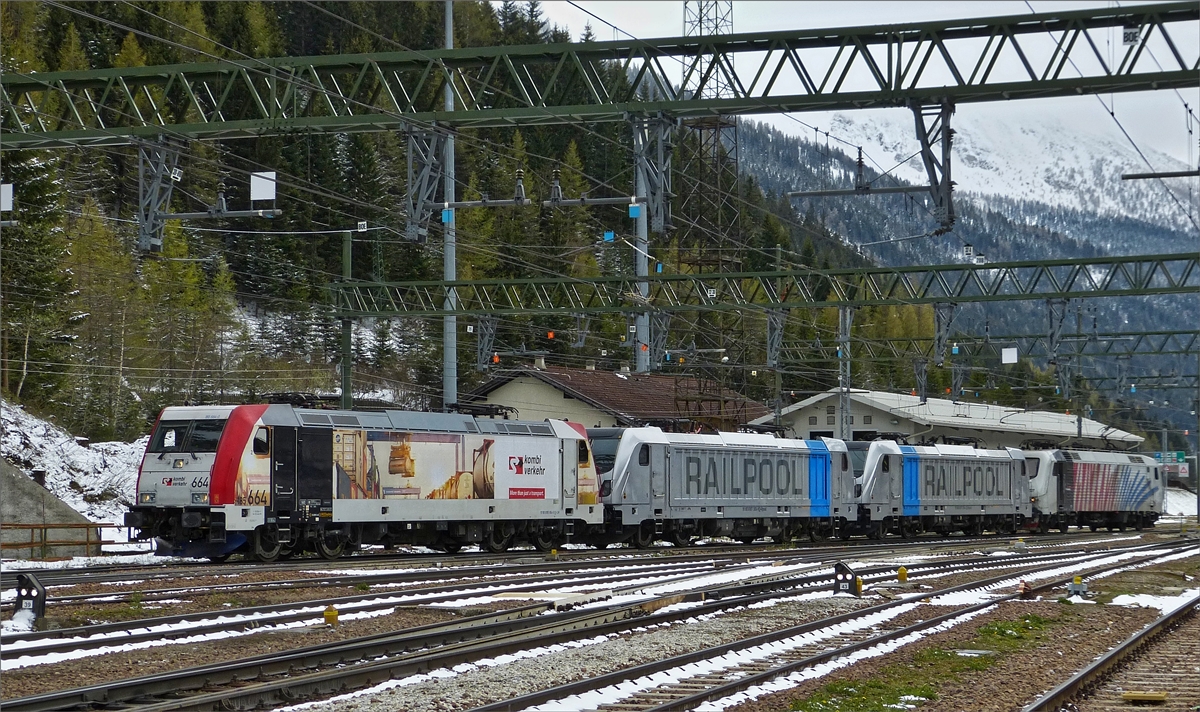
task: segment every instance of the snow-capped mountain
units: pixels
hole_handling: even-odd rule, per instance
[[[951,123],[955,131],[951,172],[958,192],[986,204],[997,198],[1019,202],[1028,201],[1108,217],[1131,218],[1174,230],[1195,231],[1185,208],[1179,206],[1158,180],[1121,181],[1121,173],[1188,170],[1187,164],[1152,148],[1141,147],[1149,166],[1115,123],[1099,112],[1097,121],[1069,123],[1052,112],[1033,114],[965,106],[955,113]],[[892,174],[906,182],[921,184],[928,181],[919,157],[912,157],[919,149],[912,114],[904,110],[833,115],[830,133],[852,144],[861,144],[870,167],[881,172],[895,168]],[[1189,192],[1189,179],[1168,179],[1166,183],[1185,207],[1191,199],[1193,214],[1196,210],[1195,184]]]

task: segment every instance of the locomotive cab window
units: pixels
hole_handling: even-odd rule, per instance
[[[269,432],[266,427],[259,427],[256,431],[253,442],[253,453],[256,455],[270,455],[270,443]]]
[[[650,462],[650,450],[648,444],[642,444],[639,450],[638,459],[638,464],[641,466],[647,466]]]
[[[182,445],[187,427],[190,424],[186,421],[161,421],[152,436],[148,452],[177,452]]]
[[[587,443],[586,441],[580,440],[578,442],[577,457],[578,464],[585,465],[589,462],[589,453]]]
[[[886,455],[881,457],[881,468],[883,472],[890,472],[890,463],[891,457]]]
[[[848,453],[841,453],[841,470],[845,471],[850,469],[850,465]]]
[[[1031,480],[1038,475],[1040,461],[1036,458],[1025,458],[1025,469],[1026,473]]]
[[[187,450],[191,452],[207,452],[215,453],[219,439],[225,425],[224,419],[195,420],[189,439]]]
[[[159,423],[151,437],[148,452],[158,453],[175,452],[214,453],[226,422],[224,419],[206,419],[191,421],[163,421]]]

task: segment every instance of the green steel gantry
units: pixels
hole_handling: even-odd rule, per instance
[[[1194,42],[1175,39],[1195,36],[1200,7],[1195,1],[1113,8],[1109,7],[1027,15],[832,29],[793,30],[697,37],[277,58],[29,74],[6,72],[0,79],[0,98],[6,120],[0,143],[6,149],[126,144],[137,138],[229,139],[295,132],[405,131],[431,123],[455,127],[512,126],[629,120],[630,115],[666,115],[678,120],[699,117],[979,102],[1190,87],[1196,86],[1200,62]],[[1136,31],[1110,62],[1106,31]],[[728,85],[728,97],[699,99],[708,83]],[[449,81],[457,101],[453,113],[442,107],[442,88]]]
[[[392,283],[342,282],[328,284],[339,312],[354,317],[387,316],[427,317],[448,314],[444,307],[447,290],[457,291],[456,315],[591,314],[712,310],[770,311],[779,309],[981,302],[1121,296],[1144,296],[1200,292],[1200,271],[1197,252],[1170,255],[1122,256],[1041,261],[901,267],[877,267],[825,270],[803,269],[769,272],[542,278]],[[649,284],[644,297],[637,285]]]

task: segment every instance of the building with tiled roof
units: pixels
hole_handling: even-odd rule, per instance
[[[464,396],[463,402],[473,405],[502,406],[516,410],[514,417],[524,420],[559,418],[581,423],[587,427],[620,427],[653,425],[676,431],[693,430],[699,425],[728,429],[732,429],[768,414],[770,410],[763,404],[730,391],[701,383],[695,379],[661,374],[620,372],[550,366],[545,368],[523,367],[498,371],[493,378]]]

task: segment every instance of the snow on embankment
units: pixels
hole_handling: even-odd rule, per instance
[[[36,469],[45,469],[47,489],[93,522],[120,523],[127,508],[135,497],[137,474],[148,440],[148,436],[131,443],[115,442],[93,443],[88,448],[77,444],[73,436],[54,425],[33,416],[6,401],[0,401],[0,455],[27,474]]]
[[[1169,515],[1174,515],[1195,516],[1197,512],[1197,495],[1182,488],[1168,488],[1164,508],[1164,514]]]

